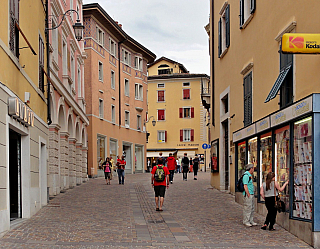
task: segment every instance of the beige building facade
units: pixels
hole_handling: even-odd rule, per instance
[[[279,1],[257,1],[235,0],[227,1],[211,1],[210,25],[206,27],[210,38],[211,72],[212,91],[211,98],[211,161],[215,168],[211,178],[211,185],[220,190],[233,193],[237,202],[242,202],[242,193],[236,192],[236,183],[242,174],[247,163],[254,163],[253,183],[255,187],[256,209],[259,213],[266,214],[263,200],[259,192],[267,173],[273,171],[280,186],[288,179],[290,184],[281,195],[287,211],[278,215],[277,222],[292,233],[315,247],[319,247],[319,228],[318,205],[319,188],[314,184],[318,179],[317,125],[318,115],[318,85],[320,57],[316,55],[286,54],[281,53],[281,39],[284,33],[291,33],[294,40],[295,33],[319,33],[320,24],[314,21],[317,16],[315,9],[320,5],[318,1],[305,2]]]
[[[147,109],[147,64],[154,61],[155,55],[124,32],[121,25],[113,20],[99,4],[88,4],[84,6],[85,47],[88,57],[85,63],[85,85],[87,109],[87,115],[90,121],[88,129],[88,174],[92,177],[103,174],[102,167],[102,163],[107,157],[111,157],[115,163],[118,155],[124,155],[126,162],[125,173],[144,172],[146,167],[146,133],[143,127]]]

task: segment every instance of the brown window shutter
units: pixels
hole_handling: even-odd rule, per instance
[[[165,142],[167,142],[167,131],[165,131]]]
[[[183,118],[183,108],[179,108],[179,118]]]
[[[191,139],[189,140],[194,141],[194,129],[191,129]]]
[[[184,141],[183,140],[183,130],[180,130],[180,142]]]
[[[192,107],[191,110],[191,118],[194,118],[194,107]]]

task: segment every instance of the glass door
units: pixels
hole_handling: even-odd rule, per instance
[[[264,181],[265,183],[266,175],[270,172],[272,172],[272,133],[270,132],[260,136],[260,185],[261,187]]]

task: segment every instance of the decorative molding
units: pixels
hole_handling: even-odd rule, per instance
[[[221,53],[220,58],[221,59],[222,59],[228,51],[228,48],[227,48]]]
[[[290,23],[279,33],[278,34],[275,38],[276,41],[280,42],[283,35],[283,34],[287,33],[291,33],[295,28],[297,24],[297,22],[295,21],[293,21]]]
[[[105,92],[103,90],[99,89],[99,92],[103,94]]]
[[[219,12],[219,15],[222,15],[228,5],[228,1],[226,1],[223,5]]]
[[[240,73],[243,75],[244,75],[252,69],[254,65],[253,62],[249,62],[241,71]]]
[[[245,29],[248,24],[249,24],[252,19],[254,15],[253,13],[251,14],[250,15],[241,27],[241,29]]]
[[[136,110],[140,112],[144,111],[143,110],[143,108],[139,107],[135,107]]]
[[[129,104],[127,103],[124,104],[127,106],[129,106]]]

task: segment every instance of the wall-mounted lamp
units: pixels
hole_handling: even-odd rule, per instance
[[[145,124],[149,122],[152,117],[153,121],[152,119],[152,125],[155,126],[156,125],[156,121],[154,117],[155,116],[151,116],[146,120],[144,120],[144,127],[145,125]]]

